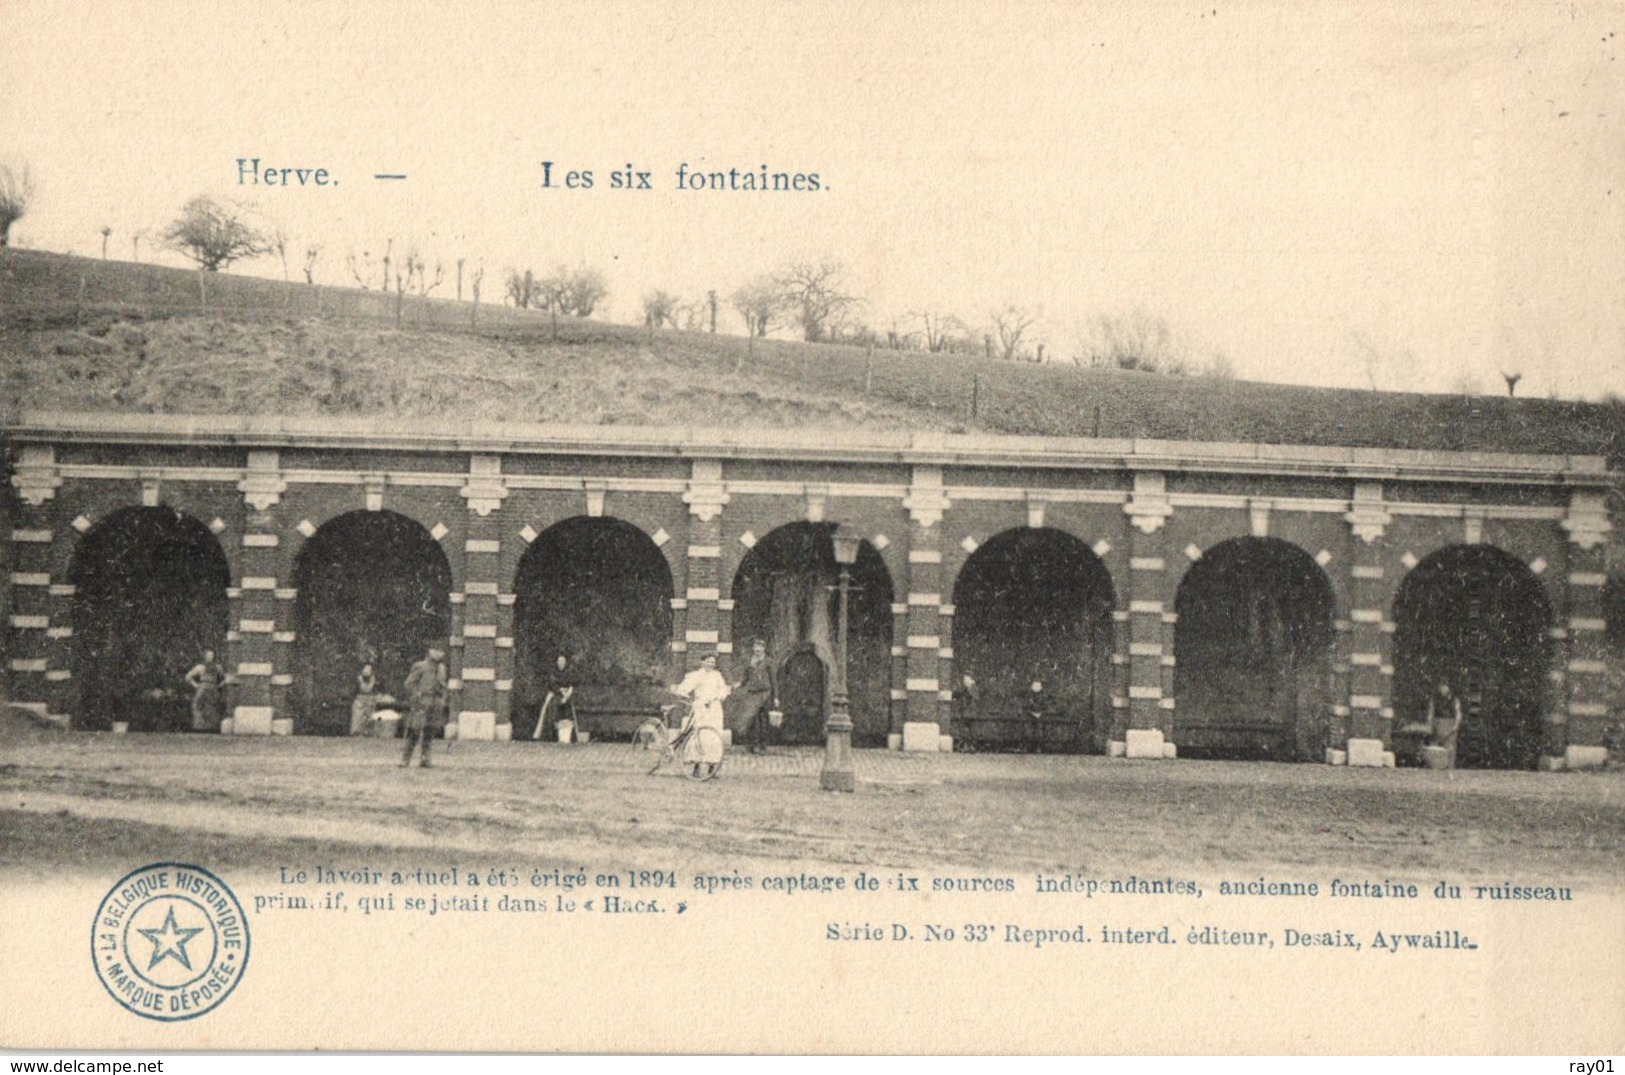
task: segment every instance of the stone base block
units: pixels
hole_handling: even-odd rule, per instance
[[[461,729],[458,722],[451,722],[444,726],[443,731],[444,738],[448,741],[455,740],[461,737]]]
[[[1177,745],[1171,742],[1165,742],[1163,745],[1163,752],[1162,757],[1167,760],[1177,759]]]
[[[1126,754],[1126,743],[1122,741],[1113,740],[1108,742],[1107,747],[1107,756],[1113,758],[1123,758]]]
[[[895,751],[902,749],[902,735],[899,733],[889,733],[887,737],[887,749]]]
[[[943,737],[939,727],[935,722],[906,722],[903,727],[902,740],[902,749],[907,752],[940,752]]]
[[[1130,759],[1161,759],[1167,756],[1164,749],[1166,745],[1162,731],[1154,729],[1132,729],[1127,731],[1125,741],[1126,757]]]
[[[1332,748],[1327,748],[1325,752],[1325,760],[1326,764],[1336,766],[1343,766],[1347,764],[1348,756],[1346,751]]]
[[[269,706],[237,706],[233,714],[233,735],[271,735],[274,718],[274,710]]]
[[[496,714],[489,712],[473,712],[465,711],[460,714],[457,723],[458,737],[464,740],[493,741],[496,736]]]
[[[1383,767],[1392,769],[1397,767],[1396,755],[1390,751],[1383,752]]]
[[[116,721],[111,723],[111,730],[114,735],[123,735],[128,733],[129,729],[129,722]]]
[[[1561,756],[1542,755],[1539,759],[1537,769],[1543,772],[1560,772],[1565,770],[1565,758]]]
[[[1380,768],[1385,766],[1385,755],[1392,757],[1385,750],[1383,741],[1379,739],[1351,738],[1347,744],[1347,766],[1352,767],[1367,767]]]
[[[270,734],[277,736],[289,736],[293,735],[294,727],[294,721],[290,718],[272,719]]]
[[[1425,745],[1422,749],[1422,756],[1425,767],[1436,770],[1454,769],[1455,765],[1455,752],[1451,748],[1433,745]]]
[[[725,747],[731,748],[733,744],[733,730],[728,728],[724,728],[721,733],[723,738]]]
[[[495,724],[494,731],[494,740],[500,742],[510,742],[513,737],[513,727],[511,723]]]
[[[1570,770],[1599,769],[1606,767],[1609,761],[1609,749],[1603,746],[1587,746],[1569,745],[1563,758],[1565,767]]]
[[[228,736],[233,734],[234,724],[234,718],[228,717],[222,720],[219,730],[219,734]]]
[[[953,736],[944,735],[940,738],[939,751],[945,753],[953,753],[954,741]]]

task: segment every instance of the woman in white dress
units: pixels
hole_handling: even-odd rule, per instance
[[[716,737],[691,735],[685,745],[684,762],[692,765],[696,776],[702,775],[701,766],[706,766],[705,775],[714,774],[721,762],[721,734],[726,724],[722,702],[732,691],[717,667],[717,656],[708,652],[701,660],[701,664],[672,689],[673,693],[691,701],[693,709],[693,723],[696,728],[713,728],[719,733]]]

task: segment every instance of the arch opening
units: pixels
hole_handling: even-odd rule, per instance
[[[977,748],[1028,748],[1056,752],[1101,751],[1110,728],[1114,586],[1104,563],[1082,540],[1058,529],[1041,528],[1005,531],[980,546],[963,565],[953,590],[955,613],[952,628],[958,698],[955,729],[956,741]],[[969,675],[974,683],[967,691],[963,677]]]
[[[738,566],[730,593],[735,602],[733,635],[737,661],[746,658],[752,638],[762,638],[778,672],[783,725],[774,732],[779,741],[789,743],[822,743],[834,677],[837,643],[839,566],[835,559],[833,537],[838,524],[801,522],[778,527],[759,540]],[[865,540],[851,569],[848,608],[848,689],[855,747],[884,746],[890,727],[890,707],[893,585],[880,551]]]
[[[195,518],[165,507],[130,507],[113,513],[85,535],[75,552],[68,579],[76,587],[73,608],[73,670],[79,693],[76,727],[102,731],[118,720],[140,731],[182,730],[191,728],[190,692],[183,677],[211,649],[223,666],[229,619],[228,588],[231,570],[216,536]]]
[[[1551,655],[1551,609],[1540,582],[1521,560],[1489,545],[1460,545],[1435,552],[1415,567],[1404,580],[1394,601],[1395,645],[1394,707],[1397,726],[1426,721],[1429,697],[1445,681],[1462,702],[1463,722],[1457,735],[1456,766],[1465,768],[1532,769],[1537,764],[1543,741],[1543,720]],[[1396,744],[1396,753],[1408,754],[1404,744]]]
[[[352,511],[325,522],[300,550],[294,569],[296,642],[294,656],[296,729],[300,734],[347,735],[357,678],[364,664],[372,662],[379,692],[400,698],[412,663],[422,657],[430,641],[446,642],[450,627],[451,568],[442,547],[417,521],[390,511]]]
[[[1322,760],[1326,744],[1335,607],[1334,591],[1319,565],[1301,548],[1279,539],[1247,537],[1225,541],[1209,550],[1189,569],[1176,594],[1174,691],[1176,700],[1173,738],[1182,756],[1243,759]]]
[[[604,711],[594,734],[629,732],[638,724],[635,712],[667,700],[662,689],[670,668],[673,581],[669,565],[654,540],[634,525],[614,518],[579,516],[552,525],[527,549],[519,564],[514,585],[516,666],[512,705],[515,738],[528,738],[535,732],[550,670],[559,654],[567,656],[578,684],[576,706]]]

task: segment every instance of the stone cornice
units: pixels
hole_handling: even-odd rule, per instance
[[[226,446],[265,451],[291,447],[647,458],[776,460],[979,467],[1019,466],[1037,468],[1293,475],[1367,480],[1553,484],[1594,487],[1619,483],[1603,457],[1187,441],[1031,437],[902,432],[545,425],[506,423],[498,426],[397,420],[243,416],[152,415],[25,411],[3,435],[17,444],[90,443],[129,445]]]

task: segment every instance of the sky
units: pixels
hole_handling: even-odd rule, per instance
[[[490,298],[506,269],[592,264],[609,276],[608,317],[638,320],[645,291],[723,294],[795,257],[840,260],[872,326],[913,331],[916,310],[947,311],[978,327],[1010,304],[1030,310],[1051,357],[1080,354],[1100,317],[1164,321],[1195,364],[1223,355],[1240,376],[1281,382],[1432,391],[1505,391],[1502,373],[1523,373],[1519,394],[1596,398],[1625,388],[1625,4],[1371,3],[697,3],[693,2],[121,4],[8,0],[0,49],[0,162],[28,165],[39,192],[13,236],[18,245],[98,255],[107,224],[110,256],[130,258],[132,232],[158,232],[194,194],[239,199],[321,248],[317,282],[350,283],[346,254],[379,250],[386,236],[433,259],[484,261]],[[675,190],[675,170],[681,164],[818,174],[815,194]],[[238,157],[330,171],[338,186],[284,189],[238,185]],[[543,190],[542,161],[596,175],[592,191]],[[652,190],[611,190],[610,171],[649,171]],[[184,263],[146,239],[140,258]],[[274,259],[231,269],[280,277]]]

